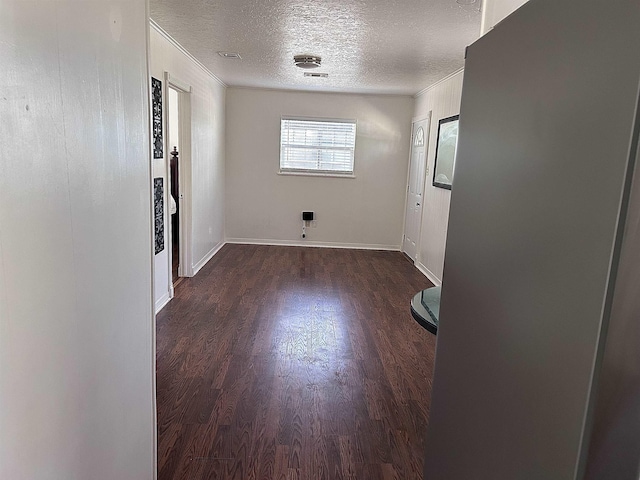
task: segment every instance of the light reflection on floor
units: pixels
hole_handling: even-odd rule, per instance
[[[323,387],[340,381],[341,373],[345,366],[345,360],[352,358],[352,348],[348,328],[349,320],[345,314],[340,297],[331,293],[319,294],[317,289],[301,289],[293,292],[289,292],[280,299],[277,311],[277,317],[273,334],[273,346],[277,359],[279,374],[287,377],[296,376],[308,387],[314,386]]]

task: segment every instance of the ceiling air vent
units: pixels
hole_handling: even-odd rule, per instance
[[[306,72],[305,71],[304,76],[307,77],[326,78],[329,76],[328,73],[310,72]]]
[[[313,55],[304,54],[302,55],[294,55],[294,62],[297,67],[305,69],[316,68],[320,66],[321,62],[321,57]]]
[[[219,51],[218,54],[219,55],[224,58],[235,59],[241,59],[241,57],[239,53],[231,52],[225,52]]]

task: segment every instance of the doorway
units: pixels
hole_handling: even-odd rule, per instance
[[[167,173],[166,204],[169,212],[168,227],[168,247],[169,255],[168,265],[170,292],[170,298],[174,297],[174,287],[185,277],[193,277],[193,270],[191,260],[191,109],[191,87],[165,72],[167,106],[166,110],[167,134],[167,144],[166,169]]]
[[[171,264],[171,275],[170,282],[175,287],[181,278],[179,274],[180,256],[180,213],[179,162],[180,151],[179,112],[179,92],[169,84],[168,93],[168,123],[169,157],[169,184],[168,201],[170,217],[170,230],[169,234],[170,238]]]
[[[422,218],[423,200],[425,184],[426,170],[426,158],[429,136],[430,114],[425,118],[414,121],[412,125],[411,147],[411,151],[407,191],[405,225],[403,240],[403,252],[415,263],[417,259]]]

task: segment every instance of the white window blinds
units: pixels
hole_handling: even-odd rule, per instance
[[[284,172],[317,172],[347,174],[353,173],[356,126],[355,121],[332,121],[317,119],[305,119],[283,118],[281,122],[281,137],[280,170]]]

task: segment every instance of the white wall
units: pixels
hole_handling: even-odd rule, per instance
[[[224,242],[225,160],[224,134],[225,120],[225,86],[216,78],[199,64],[157,27],[153,25],[150,36],[150,55],[151,75],[163,81],[165,71],[182,82],[191,86],[191,151],[192,213],[191,217],[192,251],[192,268],[197,271]],[[170,283],[170,268],[168,260],[168,239],[169,229],[165,228],[165,250],[155,256],[155,292],[156,308],[163,306],[169,298]],[[167,184],[166,159],[157,159],[152,161],[154,177],[164,177],[165,192],[169,191]],[[165,209],[166,216],[165,227],[170,226],[168,209]],[[165,147],[165,157],[169,156],[170,146]],[[181,170],[185,160],[181,159]]]
[[[16,480],[143,480],[154,478],[155,422],[154,350],[151,272],[152,265],[146,5],[144,0],[100,1],[38,1],[4,0],[0,17],[0,136],[3,148],[0,164],[0,478]]]
[[[428,170],[425,186],[423,216],[417,262],[418,267],[435,283],[440,285],[442,277],[451,191],[433,186],[433,168],[435,157],[437,138],[438,120],[458,114],[460,109],[463,75],[464,71],[459,71],[431,87],[421,94],[415,99],[414,112],[414,118],[422,118],[432,112],[427,158]]]
[[[492,29],[494,26],[527,2],[529,0],[484,0],[482,10],[481,36],[483,35]]]
[[[227,94],[227,149],[226,224],[228,240],[291,244],[326,245],[400,249],[402,234],[410,138],[412,98],[403,96],[385,96],[317,93],[229,88]],[[357,119],[357,132],[355,162],[355,178],[339,178],[279,175],[280,118],[284,115]],[[301,210],[314,210],[317,218],[317,227],[307,229],[307,240],[301,240]]]

